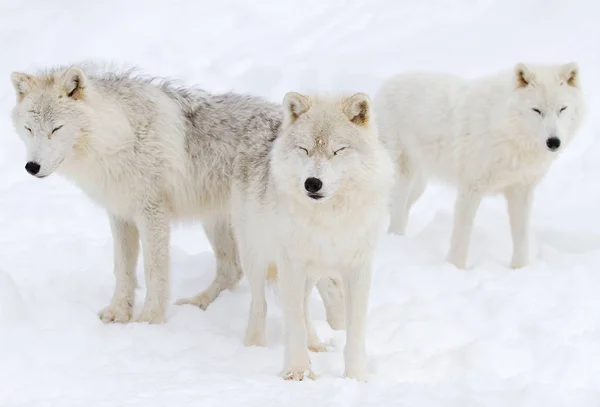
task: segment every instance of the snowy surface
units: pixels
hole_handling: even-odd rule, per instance
[[[463,406],[598,406],[600,402],[600,149],[599,143],[600,7],[595,1],[537,0],[479,0],[263,1],[221,0],[149,1],[3,0],[0,4],[0,78],[4,78],[0,90],[0,201],[0,406],[287,406]],[[372,380],[366,385],[342,378],[344,333],[329,330],[319,296],[314,295],[311,305],[320,336],[334,346],[331,353],[311,355],[318,380],[291,384],[277,377],[283,359],[281,310],[272,302],[268,314],[268,348],[245,348],[242,343],[249,302],[249,289],[245,279],[234,292],[226,292],[205,312],[190,306],[170,306],[168,323],[161,325],[103,325],[95,313],[109,302],[113,288],[111,239],[105,214],[74,187],[56,175],[41,182],[24,172],[24,149],[13,130],[7,113],[15,102],[9,72],[76,61],[86,58],[137,64],[149,74],[175,76],[213,91],[238,90],[280,101],[286,91],[363,91],[373,94],[386,75],[410,69],[437,69],[472,77],[512,66],[516,62],[579,62],[591,114],[577,139],[555,164],[536,194],[533,219],[535,260],[530,268],[514,271],[507,268],[511,247],[505,204],[499,197],[485,200],[478,215],[467,270],[461,272],[443,261],[449,242],[454,191],[432,185],[414,209],[407,238],[387,236],[377,253],[367,336]],[[172,249],[173,279],[172,300],[194,294],[206,287],[214,276],[214,258],[198,224],[175,228]],[[138,312],[145,289],[138,292]]]

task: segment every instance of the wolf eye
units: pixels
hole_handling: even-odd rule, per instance
[[[303,151],[304,151],[308,156],[309,152],[306,148],[300,147],[298,147],[299,149]]]
[[[23,127],[30,132],[31,134],[32,132],[32,131],[29,127],[25,126]]]
[[[336,155],[341,151],[346,149],[348,147],[343,147],[341,148],[340,148],[332,153],[334,154],[335,155]]]
[[[558,113],[560,114],[561,113],[568,108],[566,107],[568,106],[565,106],[561,108]]]
[[[55,128],[52,130],[52,134],[57,131],[63,127],[63,125],[59,126]]]
[[[543,116],[542,112],[538,109],[536,108],[532,108],[532,110],[541,116]]]

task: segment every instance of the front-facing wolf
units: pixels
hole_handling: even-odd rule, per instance
[[[217,275],[213,283],[199,296],[182,302],[195,304],[204,309],[225,289],[233,287],[240,279],[242,274],[229,220],[230,179],[235,152],[240,138],[247,130],[247,124],[259,120],[270,124],[274,138],[282,118],[281,107],[254,97],[233,94],[211,95],[200,90],[174,86],[171,82],[141,77],[132,72],[112,73],[90,65],[83,64],[53,69],[33,75],[13,72],[12,81],[18,101],[12,111],[12,119],[17,132],[25,143],[27,154],[25,169],[33,176],[43,178],[57,172],[73,182],[108,212],[114,241],[114,269],[116,284],[111,302],[99,315],[104,322],[127,322],[131,320],[136,286],[136,266],[141,242],[147,291],[144,306],[138,320],[153,323],[163,322],[169,302],[170,281],[170,221],[200,219],[214,250],[217,262]],[[330,324],[340,327],[340,316],[331,304],[340,300],[336,286],[331,280],[323,280],[317,285],[325,300]]]
[[[366,381],[368,374],[365,344],[366,319],[374,251],[385,226],[393,177],[392,160],[379,141],[368,95],[359,93],[349,97],[326,98],[289,92],[284,99],[284,122],[277,138],[273,138],[268,124],[261,120],[255,121],[252,137],[244,137],[234,166],[232,198],[232,223],[239,247],[240,259],[251,286],[252,299],[246,337],[246,345],[264,345],[266,308],[265,293],[265,273],[269,265],[275,264],[278,270],[285,321],[285,358],[283,375],[286,379],[301,380],[307,375],[312,376],[307,348],[320,349],[321,345],[309,318],[306,300],[316,280],[336,276],[343,281],[346,317],[345,376]]]

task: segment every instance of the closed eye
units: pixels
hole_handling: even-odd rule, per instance
[[[57,131],[63,127],[63,125],[59,126],[55,128],[52,130],[52,134]]]
[[[308,149],[307,149],[303,147],[298,147],[299,149],[303,151],[308,155],[309,153]]]
[[[542,112],[538,109],[536,108],[532,108],[532,110],[541,116],[543,116]]]
[[[32,130],[26,126],[24,126],[26,130],[28,130],[31,134],[32,132]]]
[[[567,106],[565,106],[561,108],[558,113],[560,114],[561,113],[567,109]]]
[[[348,147],[344,147],[340,148],[334,151],[333,154],[336,155],[340,152],[346,149]]]

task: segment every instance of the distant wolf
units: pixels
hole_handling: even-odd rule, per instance
[[[365,344],[365,328],[375,246],[385,230],[389,207],[389,196],[393,181],[393,165],[390,157],[379,142],[370,101],[367,95],[361,93],[335,98],[308,96],[290,92],[284,97],[284,121],[279,135],[275,137],[268,123],[258,118],[248,126],[254,128],[241,140],[234,166],[232,198],[232,222],[244,271],[250,282],[252,298],[249,321],[245,338],[245,345],[264,346],[266,305],[265,296],[265,273],[269,265],[277,269],[285,321],[285,361],[282,376],[287,379],[300,380],[312,376],[307,348],[320,351],[325,347],[319,340],[308,315],[307,298],[316,280],[328,276],[341,277],[345,302],[347,341],[345,351],[345,376],[367,381],[368,374]]]
[[[257,121],[264,121],[275,136],[283,116],[282,107],[255,97],[231,93],[212,95],[202,90],[177,86],[171,81],[140,76],[134,70],[111,72],[96,65],[86,63],[47,70],[34,75],[13,72],[12,80],[18,101],[12,111],[13,123],[27,150],[26,172],[41,179],[56,171],[73,182],[108,212],[114,241],[114,269],[116,284],[111,304],[99,313],[104,323],[131,321],[136,287],[136,270],[140,239],[142,244],[147,292],[144,306],[138,321],[157,323],[164,321],[170,295],[170,221],[201,220],[216,257],[216,278],[209,288],[197,297],[179,302],[196,304],[204,310],[225,289],[234,287],[242,275],[237,250],[230,223],[229,204],[234,157],[240,140]],[[329,322],[340,329],[342,293],[330,278],[318,282],[319,291],[324,294]]]
[[[384,83],[374,100],[382,140],[391,151],[396,162],[397,177],[393,192],[390,231],[401,235],[405,233],[410,209],[425,190],[428,180],[432,175],[458,188],[454,211],[454,223],[448,260],[459,268],[466,268],[469,243],[475,216],[482,199],[485,195],[504,194],[507,202],[513,245],[512,268],[520,268],[529,264],[530,216],[534,191],[549,169],[551,164],[566,147],[578,131],[585,115],[586,107],[581,89],[579,67],[574,63],[555,65],[534,65],[519,63],[512,69],[492,76],[469,80],[450,75],[431,73],[410,73],[392,77]]]

